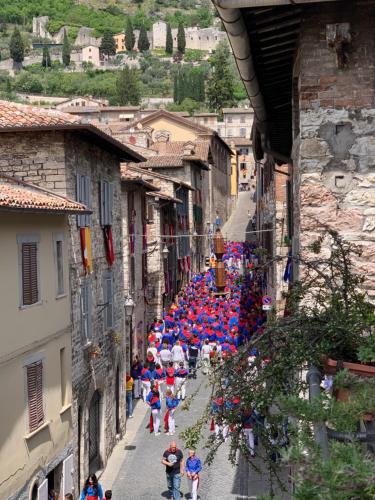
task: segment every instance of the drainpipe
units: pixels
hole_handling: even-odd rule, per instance
[[[320,385],[322,378],[321,373],[319,369],[313,366],[309,370],[307,373],[306,378],[309,385],[309,396],[310,402],[320,397],[321,390],[320,389]],[[314,432],[315,440],[319,447],[321,448],[323,460],[325,461],[329,458],[327,430],[324,421],[314,423]]]
[[[327,429],[328,438],[339,441],[344,442],[351,442],[358,441],[366,443],[375,442],[375,432],[358,432],[352,433],[336,431],[331,429]]]

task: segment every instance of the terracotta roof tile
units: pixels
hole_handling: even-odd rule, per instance
[[[84,212],[88,212],[87,208],[83,205],[71,199],[61,196],[39,187],[22,181],[13,177],[0,174],[0,209],[13,210],[53,212],[79,213]]]
[[[143,162],[138,165],[141,167],[147,168],[160,167],[184,167],[183,157],[180,155],[158,155],[156,156],[152,156],[148,158],[146,162]]]
[[[165,143],[161,142],[153,144],[150,148],[158,152],[164,156],[171,155],[179,155],[184,156],[184,158],[188,160],[190,156],[188,155],[184,155],[184,150],[186,149],[186,145],[190,143],[186,141],[175,141]],[[208,161],[210,148],[210,141],[191,141],[191,150],[195,152],[191,156],[191,160],[198,159],[204,161]]]
[[[24,105],[6,101],[0,101],[0,128],[31,127],[58,125],[70,125],[81,122],[81,118],[70,114],[64,113],[54,109],[47,109],[29,105]]]

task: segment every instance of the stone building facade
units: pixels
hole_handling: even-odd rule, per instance
[[[123,280],[125,296],[131,297],[135,305],[132,317],[126,329],[126,361],[128,367],[136,354],[143,360],[146,354],[148,322],[147,310],[149,282],[148,278],[147,213],[147,192],[159,190],[150,182],[145,180],[138,172],[130,171],[126,165],[122,165],[121,172],[122,189],[121,194],[121,202],[123,215],[122,222],[123,246]]]
[[[257,160],[267,162],[268,157],[273,158],[274,165],[269,172],[271,180],[278,165],[289,164],[287,208],[290,214],[292,253],[296,255],[321,234],[325,227],[338,231],[346,240],[362,247],[362,255],[356,261],[357,268],[366,275],[365,288],[370,298],[375,300],[375,226],[374,222],[375,198],[374,170],[375,160],[374,138],[375,88],[373,76],[375,49],[375,43],[372,35],[375,6],[371,1],[328,2],[324,4],[317,0],[305,5],[288,5],[272,6],[265,12],[252,8],[218,10],[223,16],[240,72],[252,101],[255,117],[253,144]],[[262,21],[262,29],[277,32],[272,47],[267,49],[259,29],[252,24],[255,18]],[[250,81],[246,75],[250,67],[257,68]],[[298,279],[301,271],[294,267],[292,279]],[[243,46],[249,47],[249,57],[243,58]],[[230,34],[240,27],[240,34],[236,39]],[[282,24],[284,18],[289,18],[288,28]]]
[[[28,131],[22,131],[22,126],[15,131],[3,133],[0,149],[1,170],[73,199],[85,199],[93,214],[82,220],[73,216],[69,218],[70,240],[69,257],[72,330],[72,416],[73,426],[74,482],[75,492],[90,471],[97,470],[106,464],[117,438],[125,430],[125,398],[123,380],[125,372],[124,352],[125,348],[124,327],[124,288],[122,259],[123,251],[120,168],[120,158],[138,160],[139,156],[93,127],[81,124],[71,116],[55,111],[41,110],[11,103],[11,114],[16,110],[28,118]],[[110,266],[103,226],[103,194],[102,187],[104,182],[111,186],[111,207],[112,219],[109,224],[112,230],[114,255]],[[88,227],[91,233],[92,265],[90,261],[89,237],[86,232],[83,243],[81,227]]]
[[[214,27],[207,28],[187,27],[185,30],[186,48],[194,50],[210,51],[214,50],[219,42],[226,39],[225,33]],[[152,25],[152,44],[153,48],[165,48],[166,42],[167,24],[163,21],[158,21]],[[173,47],[177,49],[177,28],[172,28]]]

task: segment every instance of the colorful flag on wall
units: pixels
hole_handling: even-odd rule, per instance
[[[113,243],[112,228],[111,226],[104,226],[103,231],[104,235],[104,239],[106,254],[107,261],[109,266],[112,266],[115,260],[115,255]]]
[[[82,260],[85,271],[89,273],[93,271],[92,253],[91,238],[91,231],[89,227],[80,228],[80,238],[81,244]]]

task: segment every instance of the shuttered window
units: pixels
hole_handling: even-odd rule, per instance
[[[28,402],[29,424],[29,432],[32,432],[42,425],[44,420],[43,387],[43,364],[41,360],[26,366],[27,376],[27,394]]]
[[[105,307],[104,308],[104,330],[108,330],[114,328],[114,316],[113,311],[114,313],[113,302],[113,277],[111,273],[104,274],[103,285],[103,295]]]
[[[104,180],[100,182],[100,196],[101,218],[101,225],[104,226],[112,225],[113,221],[113,215],[112,217],[113,207],[113,196],[114,188],[113,183],[108,182]]]
[[[90,341],[92,336],[91,305],[91,284],[89,279],[82,284],[81,289],[80,299],[81,319],[81,331],[83,339],[86,342]]]
[[[91,181],[90,177],[85,175],[77,174],[76,181],[77,201],[83,204],[88,208],[91,208]],[[90,226],[91,218],[90,214],[81,214],[77,216],[77,223],[78,227],[86,227]]]
[[[64,294],[64,279],[63,256],[63,241],[61,240],[56,240],[55,245],[56,243],[56,261],[57,283],[57,294],[60,295]]]
[[[22,243],[21,250],[22,280],[22,305],[26,306],[34,304],[39,301],[38,278],[38,247],[36,242],[29,242],[27,243]]]

